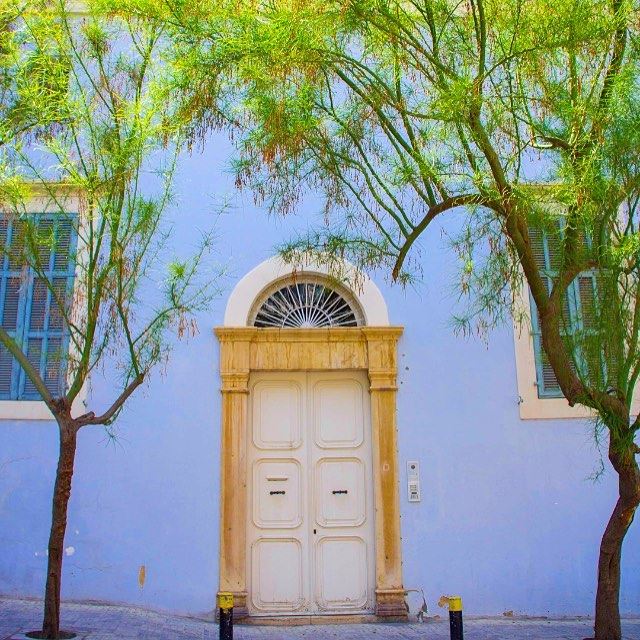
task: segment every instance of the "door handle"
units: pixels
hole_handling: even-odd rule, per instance
[[[348,494],[348,490],[336,490],[332,491],[333,495],[342,494]]]
[[[281,490],[277,491],[269,491],[270,495],[285,495],[286,492],[284,490]]]

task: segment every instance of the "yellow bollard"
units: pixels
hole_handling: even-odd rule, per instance
[[[448,606],[449,610],[450,632],[450,636],[451,640],[463,640],[462,598],[459,596],[441,596],[438,602],[438,606],[443,607]]]
[[[218,602],[220,611],[219,624],[219,636],[220,640],[233,640],[233,609],[234,601],[233,594],[229,592],[219,592],[218,597]]]

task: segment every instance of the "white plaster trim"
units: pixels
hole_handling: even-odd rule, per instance
[[[275,256],[263,262],[248,273],[239,281],[231,293],[226,307],[224,319],[224,326],[231,327],[244,327],[248,325],[248,321],[254,302],[264,290],[277,280],[293,274],[330,275],[329,269],[316,263],[309,263],[302,268],[297,268],[287,263],[279,256]],[[381,292],[372,280],[365,275],[358,272],[354,266],[346,262],[344,264],[347,280],[355,280],[358,284],[357,289],[350,289],[351,293],[361,306],[366,326],[389,326],[389,320],[387,307]]]
[[[53,420],[53,416],[44,401],[32,401],[8,400],[6,401],[0,401],[0,420]]]
[[[521,324],[514,320],[514,341],[518,392],[520,401],[519,406],[520,418],[524,420],[567,419],[588,419],[594,417],[595,411],[581,405],[571,407],[565,398],[538,398],[534,344],[531,329],[531,311],[528,286],[524,280],[516,305],[522,318]],[[636,393],[632,406],[632,414],[637,415],[640,411],[640,394]]]
[[[44,401],[32,400],[2,400],[0,403],[0,421],[7,420],[50,421],[54,420],[53,415]],[[86,406],[87,386],[85,383],[76,397],[72,405],[72,416],[77,416],[86,413]]]

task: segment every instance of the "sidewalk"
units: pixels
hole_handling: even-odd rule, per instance
[[[214,623],[194,618],[167,615],[129,607],[80,604],[63,604],[62,611],[63,628],[75,631],[79,639],[94,640],[218,640],[218,627]],[[237,625],[234,631],[234,640],[371,640],[449,640],[447,613],[439,621],[420,624],[374,624],[276,627]],[[465,620],[465,640],[581,640],[592,635],[592,621],[588,619],[572,619],[574,620],[469,618]],[[41,621],[41,605],[39,601],[0,598],[0,640],[23,639],[25,631],[39,628]],[[624,640],[640,640],[640,617],[623,621]]]

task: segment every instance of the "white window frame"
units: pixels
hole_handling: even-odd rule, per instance
[[[528,285],[523,275],[519,294],[516,300],[516,308],[518,313],[514,314],[513,328],[519,408],[519,412],[521,420],[581,419],[583,420],[593,418],[596,414],[593,410],[581,405],[570,406],[566,398],[542,398],[538,396],[535,355],[531,319],[531,309]],[[632,405],[632,414],[637,415],[640,411],[640,394],[636,391]]]
[[[32,195],[25,204],[25,213],[54,213],[59,211],[59,207],[51,198],[50,191],[56,191],[56,197],[64,206],[65,210],[80,214],[80,199],[77,192],[68,186],[62,184],[46,185],[28,185]],[[54,420],[53,415],[43,400],[0,400],[0,420],[12,420],[47,421]],[[87,384],[84,384],[74,401],[72,407],[72,415],[78,415],[84,413],[86,408]],[[80,259],[76,258],[74,285],[74,294],[78,281]],[[81,255],[81,248],[78,243],[77,256]],[[77,300],[77,296],[73,295],[72,299]],[[73,349],[71,340],[69,349]]]

